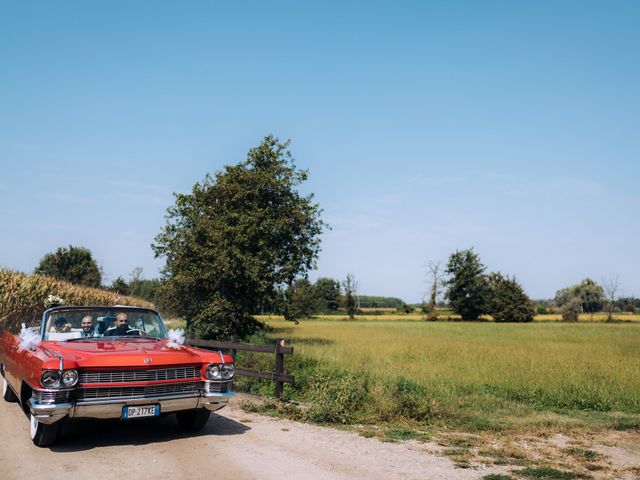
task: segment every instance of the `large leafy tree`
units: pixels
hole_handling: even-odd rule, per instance
[[[282,306],[282,311],[283,315],[286,320],[295,322],[297,324],[299,319],[308,318],[317,313],[322,307],[321,301],[318,297],[313,285],[305,277],[297,280],[284,291],[284,302]]]
[[[446,268],[447,279],[445,283],[447,287],[446,297],[455,312],[459,313],[463,320],[477,320],[480,315],[488,312],[488,287],[484,272],[486,268],[481,262],[479,256],[471,249],[456,251],[450,256]]]
[[[34,273],[50,276],[76,284],[91,287],[100,287],[101,283],[101,272],[89,249],[82,247],[75,247],[70,245],[69,247],[60,247],[55,252],[46,254],[41,260]]]
[[[339,281],[331,278],[322,277],[317,279],[313,286],[320,304],[321,310],[330,311],[338,310],[340,303],[340,296],[341,290]]]
[[[174,312],[186,317],[188,328],[201,338],[227,338],[232,335],[247,336],[261,325],[252,315],[260,303],[275,298],[277,287],[290,284],[314,266],[320,249],[320,235],[324,226],[319,205],[313,202],[313,195],[301,195],[296,188],[307,179],[308,171],[297,169],[288,148],[288,142],[282,143],[272,136],[267,136],[258,146],[250,150],[245,161],[233,166],[228,166],[213,176],[207,175],[203,181],[195,184],[190,194],[175,194],[175,205],[168,209],[167,222],[153,244],[155,255],[167,259],[163,272]]]
[[[487,276],[487,281],[489,290],[488,305],[488,309],[495,322],[529,322],[533,321],[535,311],[531,301],[515,278],[505,277],[501,273],[495,272]]]
[[[597,312],[602,310],[606,299],[604,289],[601,285],[589,278],[586,278],[580,283],[558,291],[555,297],[555,301],[558,306],[563,308],[567,305],[579,304],[582,313],[590,313]]]

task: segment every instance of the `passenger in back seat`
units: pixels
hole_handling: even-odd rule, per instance
[[[50,327],[50,331],[57,333],[63,333],[70,332],[72,327],[72,325],[66,321],[67,320],[63,317],[59,317],[54,321],[52,326]]]

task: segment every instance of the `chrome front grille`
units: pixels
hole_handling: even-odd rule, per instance
[[[51,404],[64,403],[68,401],[69,395],[69,391],[49,391],[37,390],[33,389],[32,392],[32,397],[35,403],[42,404]]]
[[[208,389],[209,393],[229,393],[232,389],[232,381],[223,381],[219,382],[208,382]]]
[[[171,368],[140,370],[95,371],[81,371],[79,374],[79,384],[96,383],[116,383],[156,381],[169,380],[179,380],[196,378],[200,378],[201,372],[201,367],[199,366],[191,366]]]
[[[141,397],[187,393],[198,392],[203,388],[202,382],[185,382],[173,384],[162,384],[142,386],[122,387],[90,388],[79,388],[74,391],[72,398],[78,401],[87,401],[97,399],[109,399],[129,397]]]

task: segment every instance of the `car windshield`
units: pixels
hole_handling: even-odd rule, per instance
[[[88,340],[107,337],[118,338],[166,338],[166,330],[159,314],[153,310],[135,309],[121,309],[113,308],[62,309],[49,312],[44,320],[43,340],[67,341],[76,340]]]

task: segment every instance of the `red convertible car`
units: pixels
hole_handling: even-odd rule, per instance
[[[23,328],[21,336],[5,330],[0,337],[0,368],[3,378],[3,399],[19,403],[30,418],[30,433],[34,444],[41,447],[53,444],[57,439],[61,424],[68,418],[120,419],[126,420],[175,413],[179,424],[186,429],[200,429],[207,423],[210,413],[225,406],[231,396],[234,371],[233,358],[222,353],[184,346],[172,331],[168,333],[158,312],[144,308],[116,306],[112,307],[55,307],[44,312],[37,336],[33,330]],[[25,339],[29,335],[36,338]]]

